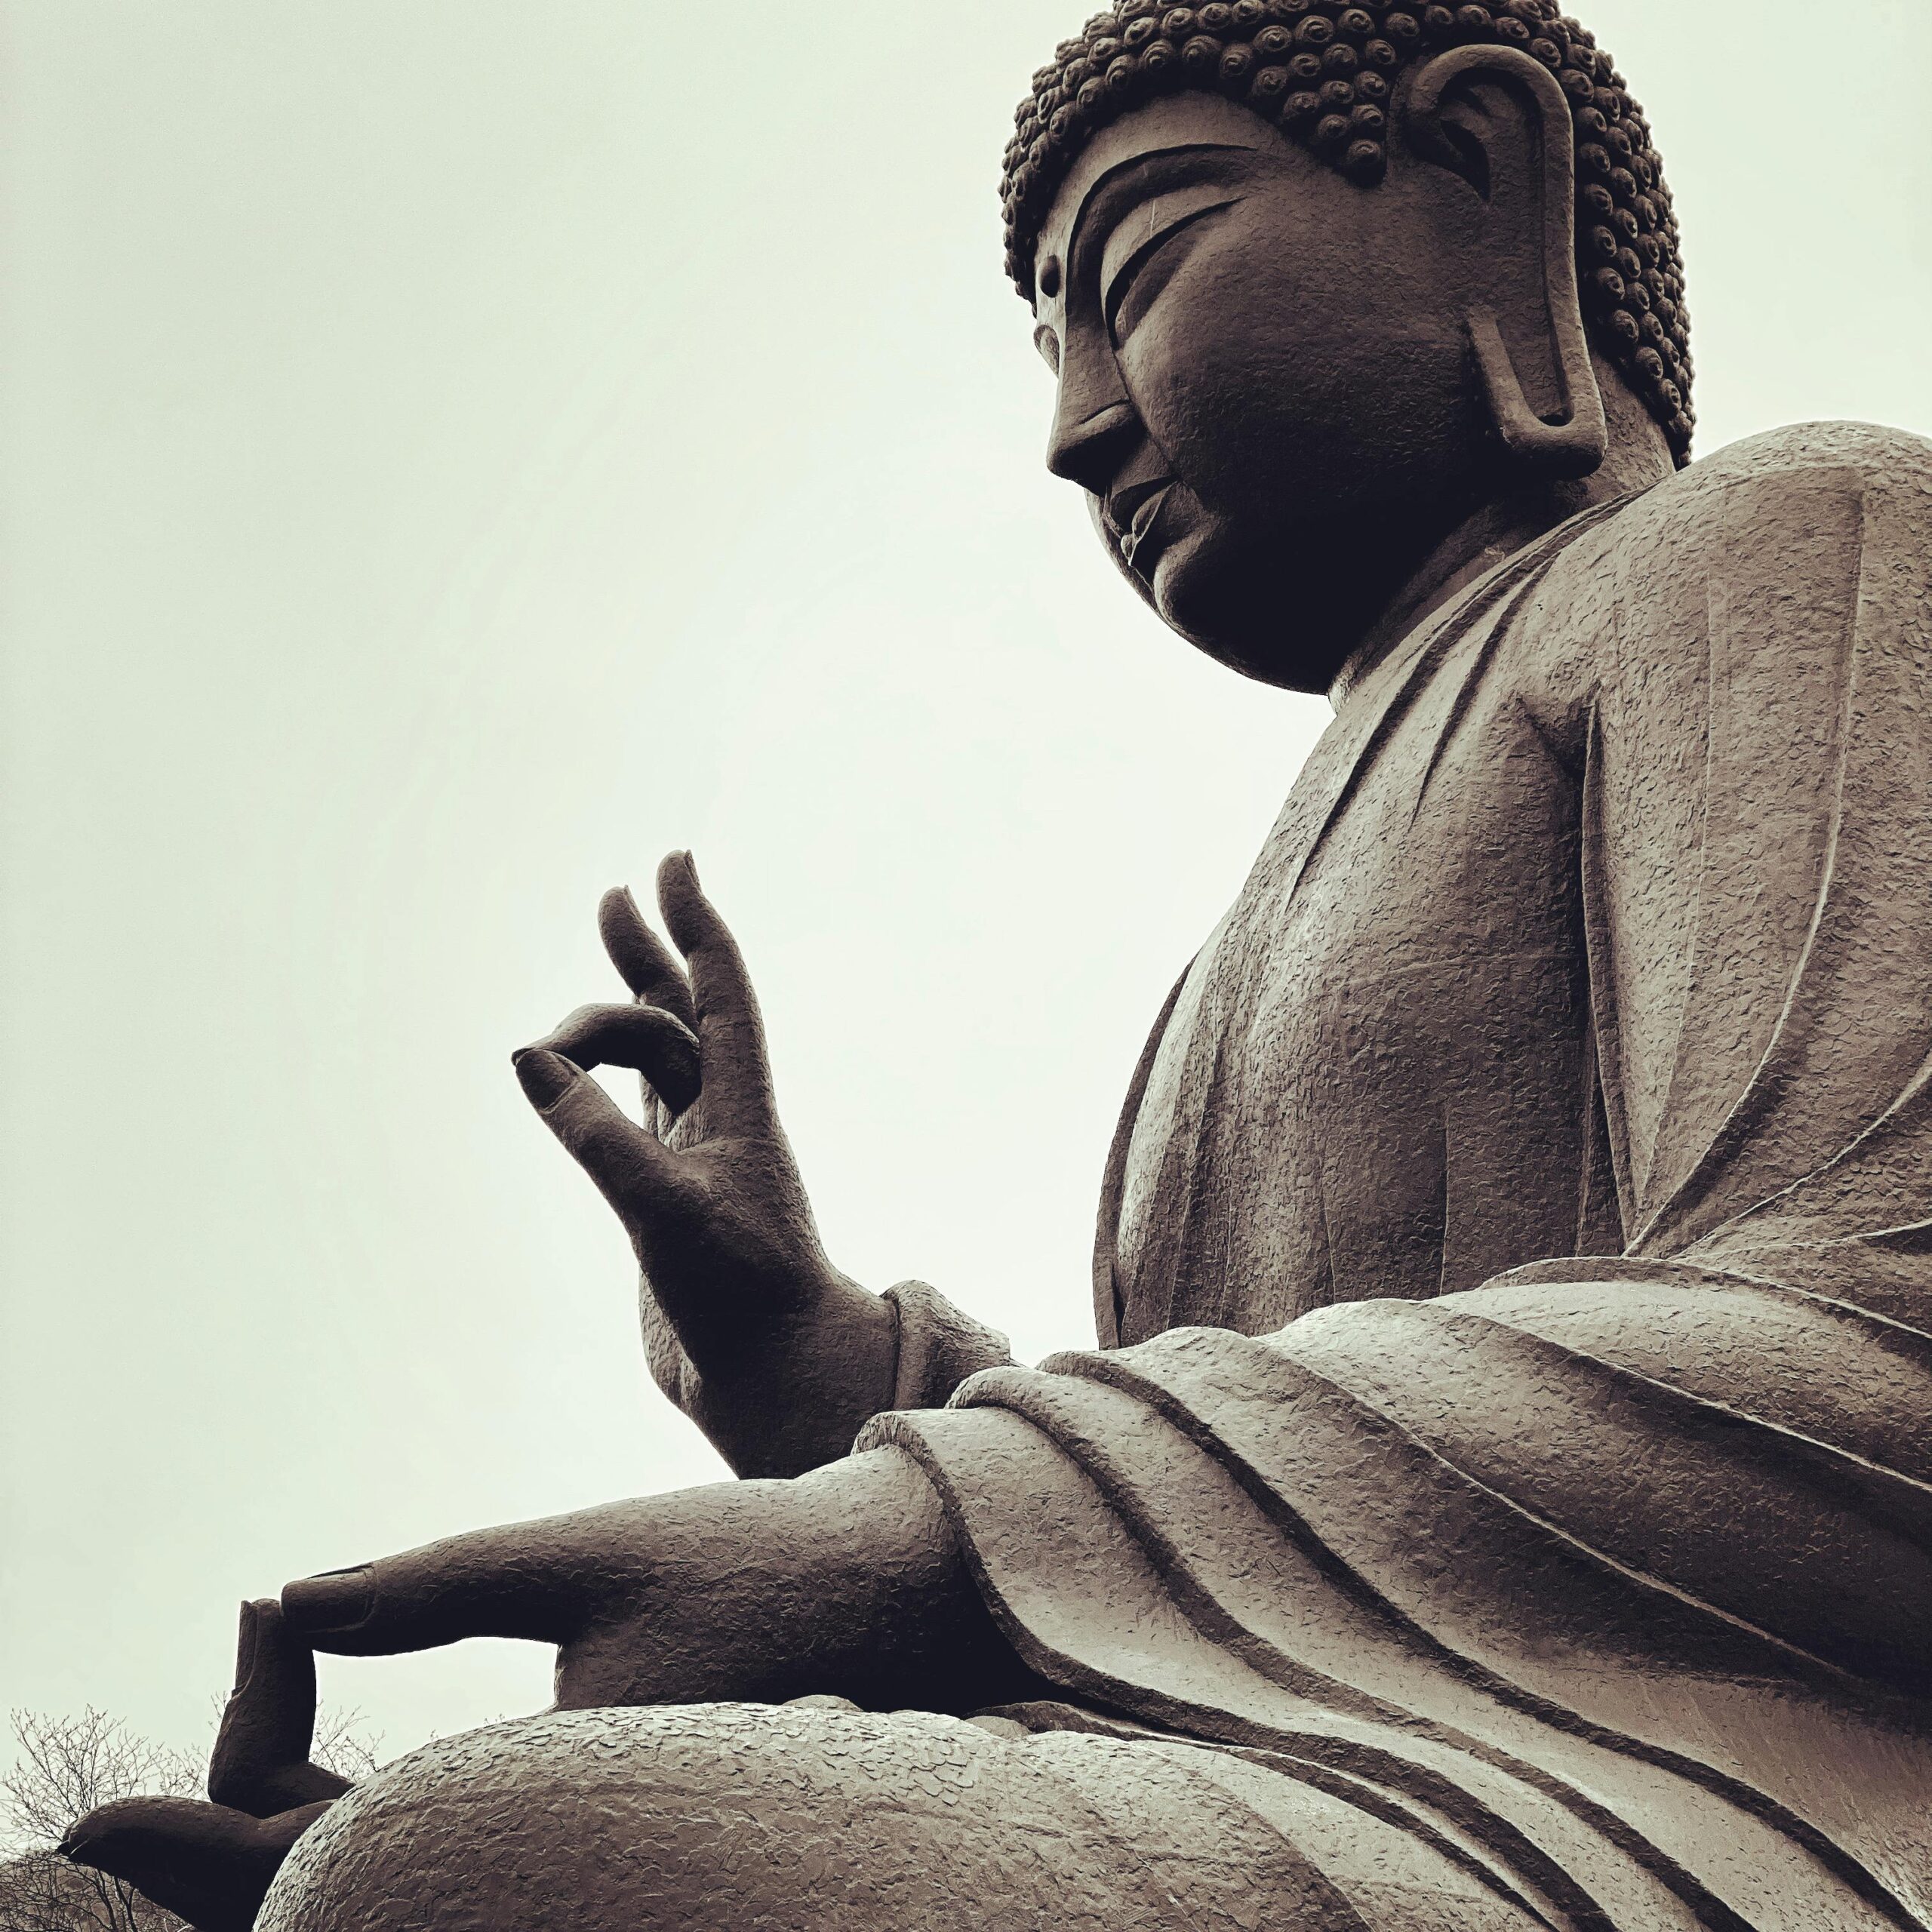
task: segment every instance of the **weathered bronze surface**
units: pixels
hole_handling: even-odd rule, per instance
[[[1281,0],[1165,9],[1125,0],[1043,69],[1007,158],[1009,260],[1058,383],[1049,463],[1084,490],[1114,564],[1177,633],[1247,675],[1333,697],[1336,713],[1241,891],[1155,1023],[1107,1164],[1094,1273],[1099,1350],[1017,1367],[999,1338],[918,1283],[872,1294],[826,1257],[779,1121],[750,977],[685,854],[660,874],[665,944],[623,892],[599,916],[630,1001],[584,1008],[515,1060],[525,1094],[630,1232],[654,1373],[748,1481],[457,1537],[251,1604],[208,1805],[138,1800],[83,1820],[69,1844],[215,1931],[664,1927],[1757,1928],[1932,1927],[1932,445],[1869,426],[1808,425],[1689,463],[1690,368],[1675,223],[1648,132],[1609,60],[1544,0],[1454,9]],[[381,1654],[488,1633],[557,1646],[556,1711],[426,1746],[349,1792],[308,1764],[315,1650]],[[588,1074],[608,1063],[645,1075],[641,1127]]]

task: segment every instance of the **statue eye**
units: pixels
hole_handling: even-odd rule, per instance
[[[1198,238],[1199,223],[1207,217],[1225,213],[1241,198],[1233,195],[1189,209],[1140,244],[1109,281],[1103,300],[1103,313],[1110,335],[1118,347],[1133,332],[1159,292],[1186,258],[1187,250],[1170,246],[1180,238]]]

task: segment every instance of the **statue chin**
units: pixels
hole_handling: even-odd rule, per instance
[[[1324,694],[1379,615],[1378,599],[1358,587],[1377,580],[1363,572],[1297,566],[1277,542],[1242,547],[1219,531],[1189,531],[1158,558],[1147,583],[1150,601],[1168,626],[1206,655],[1243,676],[1281,688],[1314,694]],[[1315,555],[1334,546],[1309,546]]]

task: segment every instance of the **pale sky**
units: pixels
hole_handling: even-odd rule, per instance
[[[0,180],[4,964],[0,1705],[108,1708],[165,1740],[198,1740],[228,1678],[236,1599],[453,1531],[718,1478],[722,1466],[648,1381],[623,1236],[518,1096],[507,1054],[580,1003],[614,995],[592,927],[598,893],[688,844],[747,950],[770,1022],[782,1106],[832,1256],[872,1287],[921,1275],[1037,1355],[1091,1340],[1087,1256],[1106,1145],[1128,1077],[1167,988],[1233,895],[1326,710],[1236,680],[1162,632],[1107,566],[1075,494],[1041,469],[1051,387],[999,265],[995,180],[1014,100],[1083,8],[1043,0],[675,8],[648,0],[17,0],[0,7]],[[1931,432],[1932,8],[1905,0],[1595,0],[1586,13],[1652,114],[1685,224],[1705,450],[1795,419],[1861,417]],[[390,1750],[547,1701],[547,1652],[479,1642],[395,1661],[324,1660],[325,1696],[366,1711]]]

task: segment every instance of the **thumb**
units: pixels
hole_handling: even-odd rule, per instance
[[[272,1879],[297,1839],[328,1807],[321,1802],[263,1821],[220,1805],[184,1799],[131,1798],[112,1803],[88,1814],[71,1828],[57,1849],[66,1858],[122,1880],[201,1932],[249,1932]]]

